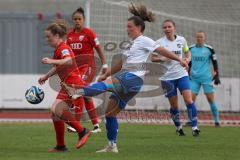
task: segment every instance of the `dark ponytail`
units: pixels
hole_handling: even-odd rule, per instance
[[[130,17],[128,20],[128,21],[132,20],[136,26],[141,26],[141,32],[144,32],[145,28],[145,21],[152,22],[156,21],[155,20],[155,16],[152,12],[147,10],[146,6],[142,5],[135,6],[133,3],[129,6],[129,12],[133,14],[135,16]]]
[[[78,13],[82,14],[83,18],[85,18],[84,9],[81,7],[80,6],[77,10],[72,13],[72,17],[77,13]]]

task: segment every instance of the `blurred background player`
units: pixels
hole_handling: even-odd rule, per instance
[[[153,53],[152,57],[152,61],[155,62],[164,61],[164,65],[168,68],[167,72],[162,76],[161,75],[160,80],[164,83],[169,84],[174,88],[166,94],[170,104],[170,111],[171,117],[176,127],[176,133],[180,136],[184,136],[185,134],[182,127],[180,120],[180,116],[178,100],[177,89],[180,91],[187,107],[189,117],[191,118],[192,126],[192,136],[198,136],[200,131],[197,125],[197,110],[194,102],[193,102],[190,88],[190,84],[187,70],[181,66],[179,62],[167,59],[163,59],[154,53]],[[162,27],[165,36],[156,41],[156,43],[165,48],[175,53],[179,58],[183,58],[185,53],[185,61],[189,64],[191,57],[187,43],[184,37],[175,34],[176,30],[175,21],[168,19],[163,22]]]
[[[127,33],[129,37],[132,41],[132,45],[123,53],[123,58],[104,74],[99,77],[99,81],[103,82],[94,83],[81,89],[75,89],[65,84],[62,84],[65,89],[72,98],[76,98],[80,96],[94,96],[103,93],[107,91],[113,92],[110,97],[105,114],[106,122],[107,137],[109,142],[107,146],[103,149],[96,152],[111,152],[118,153],[117,142],[118,127],[117,114],[122,110],[124,110],[129,100],[131,100],[140,90],[143,84],[143,79],[146,71],[143,67],[139,68],[139,66],[144,66],[150,54],[154,51],[162,55],[172,59],[180,62],[184,67],[188,67],[187,63],[173,53],[169,51],[162,47],[160,47],[151,39],[143,35],[145,28],[145,21],[152,22],[156,19],[152,12],[148,11],[145,6],[141,5],[136,7],[133,5],[129,7],[129,11],[135,16],[130,17],[127,22]]]
[[[53,59],[46,57],[42,59],[42,64],[51,64],[54,66],[44,76],[40,77],[38,81],[41,85],[45,83],[47,79],[57,73],[62,82],[69,84],[83,85],[82,81],[79,77],[78,69],[76,63],[74,59],[74,54],[70,47],[64,42],[64,38],[67,32],[67,23],[64,21],[59,19],[49,24],[45,31],[46,40],[51,47],[55,48]],[[85,128],[83,128],[79,121],[77,121],[75,117],[71,114],[69,109],[72,106],[73,100],[70,100],[68,96],[62,88],[59,93],[56,98],[56,99],[51,108],[51,115],[56,133],[56,137],[57,143],[55,148],[49,150],[49,152],[62,152],[67,151],[64,140],[64,129],[65,131],[64,122],[65,122],[76,130],[78,134],[78,141],[76,145],[77,149],[83,146],[87,141],[88,137],[91,133]],[[83,106],[83,98],[81,97],[73,101],[81,110]]]
[[[216,128],[220,125],[219,122],[219,115],[218,108],[215,102],[214,95],[214,90],[212,82],[213,79],[215,85],[221,84],[220,83],[218,65],[217,58],[214,49],[210,46],[205,43],[206,37],[206,33],[203,31],[199,31],[195,33],[196,44],[195,44],[190,47],[191,55],[192,58],[190,64],[191,64],[190,73],[191,82],[191,86],[193,101],[195,101],[201,87],[202,86],[212,112]],[[212,74],[211,63],[212,61],[213,69],[213,76]]]
[[[102,64],[102,68],[100,72],[105,73],[108,67],[106,63],[106,61],[98,39],[96,35],[92,29],[84,27],[85,17],[83,8],[79,7],[72,15],[72,19],[74,23],[74,27],[67,35],[66,43],[71,47],[76,57],[78,64],[78,61],[83,61],[83,60],[87,61],[87,63],[81,66],[78,65],[80,71],[82,75],[82,79],[88,84],[92,82],[94,77],[96,73],[96,67],[94,57],[94,49],[96,50]],[[99,126],[98,119],[95,109],[93,101],[93,99],[89,97],[84,97],[85,107],[91,120],[94,127],[92,131],[90,132],[94,133],[101,132],[101,130]],[[72,127],[68,127],[68,131],[72,132],[76,132],[75,131]]]

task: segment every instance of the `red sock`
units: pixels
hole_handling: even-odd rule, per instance
[[[53,121],[54,126],[56,135],[57,146],[65,146],[64,137],[65,126],[64,125],[64,121],[60,120],[61,121]]]
[[[72,127],[72,128],[77,129],[75,130],[79,133],[81,133],[84,129],[79,121],[70,121],[66,123]]]
[[[70,110],[63,110],[61,118],[64,120],[65,120],[66,123],[75,129],[77,129],[75,130],[79,133],[83,131],[83,128],[80,122],[76,120],[75,114],[74,116],[71,112],[68,111]]]
[[[98,119],[94,105],[94,104],[92,100],[85,100],[85,107],[91,120],[93,125],[99,124],[98,123]]]
[[[84,101],[82,97],[79,98],[73,102],[75,109],[75,116],[77,121],[80,121],[82,114],[84,105]]]

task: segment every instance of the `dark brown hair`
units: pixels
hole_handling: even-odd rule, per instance
[[[138,5],[136,6],[132,3],[129,7],[129,12],[133,14],[134,16],[131,17],[127,20],[130,21],[132,20],[136,26],[141,26],[141,32],[144,32],[145,28],[145,21],[152,22],[156,21],[155,20],[155,16],[152,12],[147,10],[146,6],[142,5]]]
[[[80,6],[77,10],[72,13],[72,17],[77,13],[78,13],[82,14],[83,18],[85,18],[84,9],[81,7]]]
[[[175,22],[171,19],[167,19],[163,21],[162,25],[163,27],[164,23],[168,22],[172,23],[175,28],[176,26]]]

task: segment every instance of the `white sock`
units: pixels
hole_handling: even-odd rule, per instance
[[[94,125],[94,127],[98,127],[99,129],[99,124],[98,123]]]
[[[196,126],[191,128],[193,129],[191,130],[195,130],[199,128]]]
[[[115,142],[111,141],[109,141],[109,146],[111,146],[116,147],[117,145]]]
[[[182,129],[182,125],[181,125],[177,127],[176,127],[178,131],[181,129]]]

